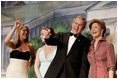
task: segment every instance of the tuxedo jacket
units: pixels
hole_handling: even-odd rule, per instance
[[[68,54],[67,53],[68,43],[70,35],[70,32],[66,33],[59,33],[54,36],[50,36],[50,38],[49,39],[45,39],[45,42],[49,45],[56,45],[57,47],[57,52],[53,60],[48,69],[46,75],[45,73],[45,78],[86,78],[88,77],[89,63],[87,57],[88,52],[90,44],[90,42],[87,38],[80,34],[79,34],[77,38],[73,44]]]

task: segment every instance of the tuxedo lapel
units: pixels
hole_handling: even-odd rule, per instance
[[[79,45],[80,47],[82,43],[81,34],[80,34],[75,41],[72,46],[67,56],[70,56],[73,52],[74,51],[79,50],[80,49]]]
[[[65,55],[67,55],[68,44],[70,35],[70,32],[66,34],[64,38],[64,42],[66,47],[65,50]]]

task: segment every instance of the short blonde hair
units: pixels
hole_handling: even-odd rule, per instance
[[[21,25],[20,27],[16,29],[15,38],[15,48],[17,48],[19,46],[20,42],[20,30],[25,27],[28,29],[28,33],[29,35],[29,30],[28,26],[24,25]],[[28,38],[24,41],[26,42],[30,41],[28,39],[30,38],[26,37]]]

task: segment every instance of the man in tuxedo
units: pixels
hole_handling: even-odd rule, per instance
[[[72,28],[71,32],[65,33],[59,33],[55,35],[51,35],[50,32],[51,31],[47,28],[44,29],[46,29],[45,34],[45,42],[49,45],[56,45],[57,47],[57,52],[54,59],[53,60],[47,71],[46,75],[45,73],[45,78],[87,78],[88,76],[89,64],[87,58],[87,56],[89,48],[90,42],[87,38],[82,35],[81,36],[81,32],[84,30],[86,23],[86,22],[85,18],[81,16],[78,16],[74,18],[72,24]]]

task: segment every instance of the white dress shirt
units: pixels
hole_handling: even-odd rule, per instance
[[[76,39],[74,36],[75,35],[73,35],[69,37],[68,45],[67,54],[68,54],[70,50]]]

